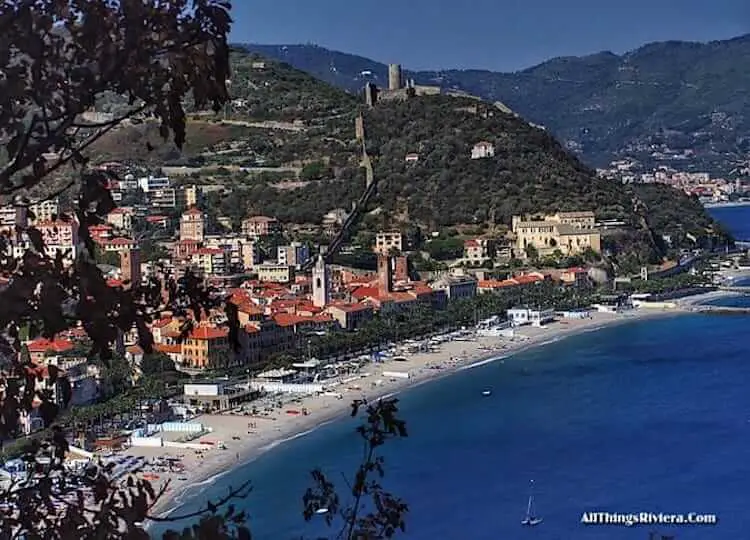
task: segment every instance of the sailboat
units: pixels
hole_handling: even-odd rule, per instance
[[[542,522],[542,518],[535,516],[533,510],[533,493],[530,493],[528,500],[527,509],[526,514],[524,518],[521,522],[522,525],[527,526],[534,526],[539,524]],[[533,487],[533,479],[531,482],[532,489]]]

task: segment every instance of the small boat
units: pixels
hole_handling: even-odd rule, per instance
[[[482,390],[482,395],[486,397],[491,395],[492,391],[488,389],[483,391]]]
[[[329,509],[327,508],[320,508],[315,511],[315,514],[324,514],[328,513]]]
[[[526,514],[524,518],[521,522],[522,525],[527,526],[534,526],[539,524],[542,522],[542,518],[535,516],[533,509],[533,493],[530,493],[528,500]],[[533,479],[531,482],[531,486],[533,489]]]

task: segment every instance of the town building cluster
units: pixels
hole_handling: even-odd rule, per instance
[[[497,281],[465,268],[498,255],[526,257],[532,244],[542,255],[559,251],[567,256],[600,249],[600,239],[593,212],[558,213],[550,216],[518,216],[513,218],[511,240],[499,244],[483,237],[464,241],[464,264],[420,278],[410,269],[404,238],[399,230],[378,231],[372,249],[377,259],[376,271],[366,272],[329,264],[321,254],[314,254],[308,244],[287,240],[283,225],[273,217],[251,214],[235,227],[236,232],[218,231],[201,208],[205,186],[174,186],[166,177],[125,178],[123,182],[109,186],[115,198],[127,203],[113,210],[102,224],[89,227],[89,232],[105,261],[101,265],[110,286],[127,288],[149,277],[158,264],[177,277],[189,269],[218,289],[237,309],[240,330],[237,342],[230,342],[228,320],[223,309],[193,322],[191,331],[184,335],[186,319],[166,313],[151,324],[155,350],[168,356],[180,370],[194,374],[209,370],[232,368],[249,369],[272,356],[303,347],[315,334],[356,331],[377,313],[392,314],[418,309],[443,309],[450,302],[481,294],[549,279],[577,285],[588,279],[587,269],[571,269],[562,272],[528,273]],[[52,199],[30,205],[14,204],[0,207],[0,231],[10,238],[14,254],[20,256],[31,243],[25,231],[30,225],[40,231],[48,253],[61,253],[69,264],[79,248],[79,225],[73,218],[63,218],[59,200]],[[95,401],[101,374],[85,360],[87,346],[84,330],[76,328],[50,341],[38,338],[27,343],[39,384],[56,386],[49,374],[52,364],[73,382],[74,404]],[[137,344],[135,329],[118,339],[118,351],[137,367],[144,354]],[[163,250],[157,255],[142,252],[144,237]],[[146,197],[147,203],[128,203],[134,190]]]
[[[710,173],[704,172],[685,172],[670,167],[662,166],[650,172],[637,172],[639,168],[638,162],[627,159],[614,161],[606,168],[597,170],[600,177],[616,180],[626,183],[641,183],[645,184],[658,183],[669,185],[684,192],[689,195],[695,195],[704,203],[718,203],[741,199],[750,198],[750,180],[738,178],[728,179],[717,177],[712,177]],[[739,166],[736,172],[745,173],[749,172]]]

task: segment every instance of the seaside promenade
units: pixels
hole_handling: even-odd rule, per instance
[[[364,366],[360,372],[329,388],[326,393],[301,397],[296,395],[268,398],[256,407],[263,413],[251,417],[239,414],[201,415],[193,420],[211,428],[210,439],[223,442],[225,448],[198,452],[163,448],[129,448],[126,453],[148,459],[179,458],[185,468],[179,474],[165,473],[154,484],[159,485],[169,481],[169,490],[154,508],[154,514],[167,513],[184,502],[204,484],[240,465],[247,463],[282,443],[310,432],[323,424],[348,415],[353,399],[373,400],[394,394],[438,378],[488,362],[499,361],[514,354],[584,332],[596,331],[607,326],[686,312],[681,302],[674,308],[657,307],[636,309],[621,313],[604,313],[592,312],[589,318],[560,320],[542,327],[527,326],[516,328],[513,337],[489,336],[443,342],[436,351],[406,355],[406,361],[389,361]],[[393,372],[404,373],[403,377],[392,376]]]
[[[211,428],[210,440],[222,442],[224,449],[213,448],[203,451],[134,447],[127,450],[127,454],[150,459],[179,458],[184,466],[180,472],[162,474],[155,484],[160,486],[169,481],[169,489],[154,508],[154,514],[167,513],[184,502],[201,486],[289,440],[304,435],[326,423],[345,416],[350,412],[351,402],[356,399],[372,400],[391,395],[441,377],[488,362],[499,361],[514,354],[584,332],[594,331],[614,325],[660,317],[722,309],[717,306],[705,306],[704,303],[732,295],[729,291],[714,291],[662,303],[642,304],[639,308],[619,313],[592,312],[590,318],[558,320],[542,327],[527,326],[516,328],[512,337],[486,336],[444,342],[435,351],[406,355],[406,361],[390,361],[366,365],[357,373],[330,385],[325,393],[305,396],[293,395],[271,396],[257,403],[258,414],[251,416],[235,414],[202,415],[192,420]],[[404,374],[403,378],[393,376],[393,372]]]

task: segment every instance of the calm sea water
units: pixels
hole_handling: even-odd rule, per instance
[[[717,513],[720,524],[708,527],[659,528],[660,532],[676,534],[678,540],[748,538],[750,521],[745,505],[750,484],[750,461],[746,458],[750,439],[750,394],[745,383],[750,379],[750,317],[687,315],[618,326],[574,337],[498,362],[473,368],[411,390],[399,397],[411,436],[386,446],[386,487],[410,503],[406,539],[511,539],[530,537],[542,540],[647,539],[650,527],[588,526],[579,523],[583,511]],[[248,510],[255,539],[283,540],[327,533],[322,523],[305,524],[302,518],[302,495],[309,484],[309,470],[320,466],[346,493],[342,475],[351,477],[361,454],[353,419],[343,419],[289,442],[201,488],[178,512],[191,512],[207,499],[222,496],[228,487],[250,478],[255,488],[250,497],[239,504]],[[542,525],[528,531],[521,527],[529,480],[534,478],[538,513],[544,517]],[[716,209],[716,215],[736,214],[735,209]],[[481,397],[481,389],[492,386],[492,397]]]
[[[720,221],[733,233],[737,240],[750,241],[750,206],[737,206],[733,207],[719,207],[710,209],[709,212],[714,218]]]

